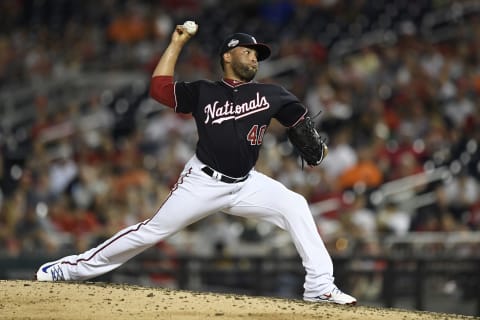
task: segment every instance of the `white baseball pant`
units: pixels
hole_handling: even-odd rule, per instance
[[[224,183],[209,176],[200,169],[205,166],[195,155],[186,164],[176,184],[163,204],[153,217],[137,224],[123,229],[98,246],[78,255],[70,255],[59,260],[66,280],[87,280],[111,271],[155,244],[187,226],[213,213],[220,212],[247,218],[255,218],[272,223],[289,232],[306,271],[304,296],[316,296],[334,289],[333,266],[331,258],[318,232],[306,200],[303,196],[288,189],[277,181],[253,169],[245,181],[237,183]]]

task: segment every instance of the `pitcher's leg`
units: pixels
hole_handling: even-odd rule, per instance
[[[98,246],[78,255],[72,255],[61,259],[59,272],[63,273],[64,280],[87,280],[106,273],[118,267],[130,259],[187,225],[192,223],[202,216],[203,212],[198,210],[188,210],[181,205],[189,202],[183,197],[177,199],[173,193],[172,196],[167,200],[154,217],[150,219],[129,227],[125,228]]]
[[[137,224],[123,229],[110,238],[99,245],[81,254],[68,256],[61,259],[61,267],[65,280],[87,280],[106,273],[118,267],[136,255],[137,255],[162,239],[156,235],[155,231],[148,227],[149,219]]]
[[[92,278],[113,270],[151,246],[179,230],[213,212],[221,210],[225,205],[225,198],[223,194],[229,191],[222,188],[212,188],[209,184],[211,178],[195,167],[184,172],[166,200],[162,206],[152,218],[122,230],[98,246],[78,255],[72,255],[41,266],[37,273],[37,279],[45,281],[66,280],[84,280]]]
[[[258,172],[254,172],[245,186],[239,194],[238,200],[233,207],[228,209],[227,213],[240,216],[258,218],[276,225],[288,231],[297,250],[302,259],[306,272],[305,285],[305,296],[314,296],[328,292],[334,288],[333,266],[331,258],[318,232],[307,202],[304,197],[288,189],[280,183]]]

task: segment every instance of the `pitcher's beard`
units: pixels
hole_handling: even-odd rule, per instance
[[[249,82],[250,81],[255,77],[257,70],[257,68],[252,68],[246,65],[236,62],[232,62],[232,69],[236,76],[240,79],[245,82]]]

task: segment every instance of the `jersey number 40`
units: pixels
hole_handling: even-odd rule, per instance
[[[263,137],[265,133],[267,126],[265,125],[259,127],[259,125],[253,125],[247,135],[247,140],[249,141],[251,145],[261,145],[263,140]]]

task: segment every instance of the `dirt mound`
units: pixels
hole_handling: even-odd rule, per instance
[[[366,319],[370,320],[381,319],[473,319],[472,317],[428,312],[415,312],[395,309],[375,308],[358,305],[354,307],[350,307],[327,304],[309,303],[298,300],[294,300],[226,294],[205,293],[104,283],[47,283],[32,281],[10,281],[0,280],[0,319],[120,319],[187,319],[196,320],[211,319],[286,320],[330,319],[334,320],[349,319]]]

